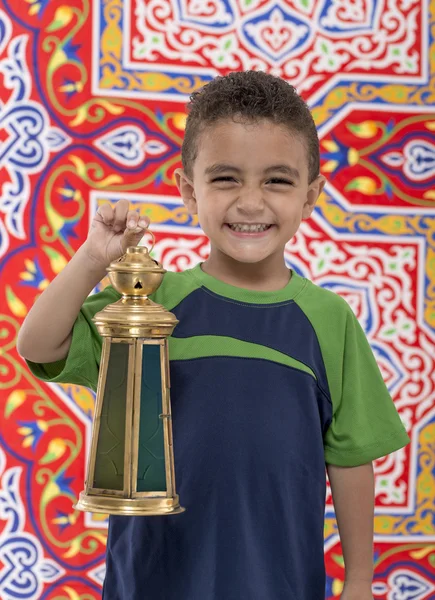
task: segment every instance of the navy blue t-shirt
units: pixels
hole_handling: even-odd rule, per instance
[[[394,451],[408,442],[408,437],[386,389],[367,340],[351,310],[342,299],[293,273],[288,286],[276,292],[257,292],[229,286],[204,273],[199,266],[182,274],[168,273],[153,299],[170,309],[179,320],[169,344],[172,414],[177,492],[185,513],[169,516],[135,517],[110,516],[103,600],[324,600],[325,588],[323,537],[326,484],[325,461],[340,466],[357,466]],[[96,386],[101,343],[91,318],[99,309],[120,297],[110,288],[88,299],[77,320],[69,356],[55,374],[50,366],[29,365],[40,378]]]

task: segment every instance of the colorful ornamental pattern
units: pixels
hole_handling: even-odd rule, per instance
[[[106,516],[84,515],[71,508],[82,488],[94,397],[89,390],[70,385],[45,385],[32,377],[14,348],[18,329],[33,302],[84,241],[92,214],[100,203],[125,198],[151,218],[157,235],[156,256],[170,270],[187,269],[206,257],[210,248],[195,219],[186,214],[171,177],[178,164],[185,120],[184,103],[188,95],[216,75],[242,69],[262,69],[288,79],[299,88],[311,107],[320,132],[323,172],[330,181],[314,215],[287,246],[287,261],[300,273],[345,297],[362,323],[412,442],[407,448],[376,462],[376,573],[373,591],[376,600],[429,600],[434,598],[435,538],[434,506],[435,424],[435,114],[435,5],[425,0],[209,0],[69,0],[1,0],[0,9],[0,597],[4,600],[97,600],[102,588],[106,534]],[[325,530],[328,600],[339,598],[344,574],[343,558],[329,496]]]

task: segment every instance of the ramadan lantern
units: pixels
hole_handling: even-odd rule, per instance
[[[160,264],[151,258],[147,247],[128,247],[126,254],[109,266],[108,271],[111,284],[123,296],[120,300],[107,306],[93,317],[103,341],[87,478],[84,491],[80,495],[76,508],[83,511],[123,515],[155,515],[176,514],[184,511],[176,494],[170,396],[168,338],[178,322],[174,315],[148,298],[161,284],[165,271]]]

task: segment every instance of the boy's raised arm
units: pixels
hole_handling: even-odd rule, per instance
[[[123,255],[129,246],[137,245],[144,234],[149,221],[140,217],[136,211],[129,210],[129,201],[121,200],[113,208],[108,204],[101,206],[95,216],[86,242],[82,245],[68,264],[50,284],[37,300],[24,321],[19,333],[17,343],[17,350],[22,357],[32,362],[43,363],[55,362],[66,357],[71,343],[73,326],[82,305],[91,291],[106,274],[106,269],[112,261]]]
[[[24,322],[18,335],[17,350],[22,357],[37,363],[46,363],[58,361],[67,356],[71,342],[73,326],[82,305],[91,291],[105,275],[105,269],[93,264],[88,258],[85,247],[82,246],[63,270],[50,284],[34,304]]]

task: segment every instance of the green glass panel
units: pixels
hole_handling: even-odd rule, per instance
[[[121,343],[111,343],[102,408],[100,428],[97,447],[94,480],[94,487],[105,489],[123,490],[124,484],[124,459],[127,381],[129,345]]]
[[[162,413],[162,403],[160,345],[143,345],[143,351],[140,408],[139,445],[137,491],[166,491],[166,483],[164,449],[163,420],[159,417]]]

